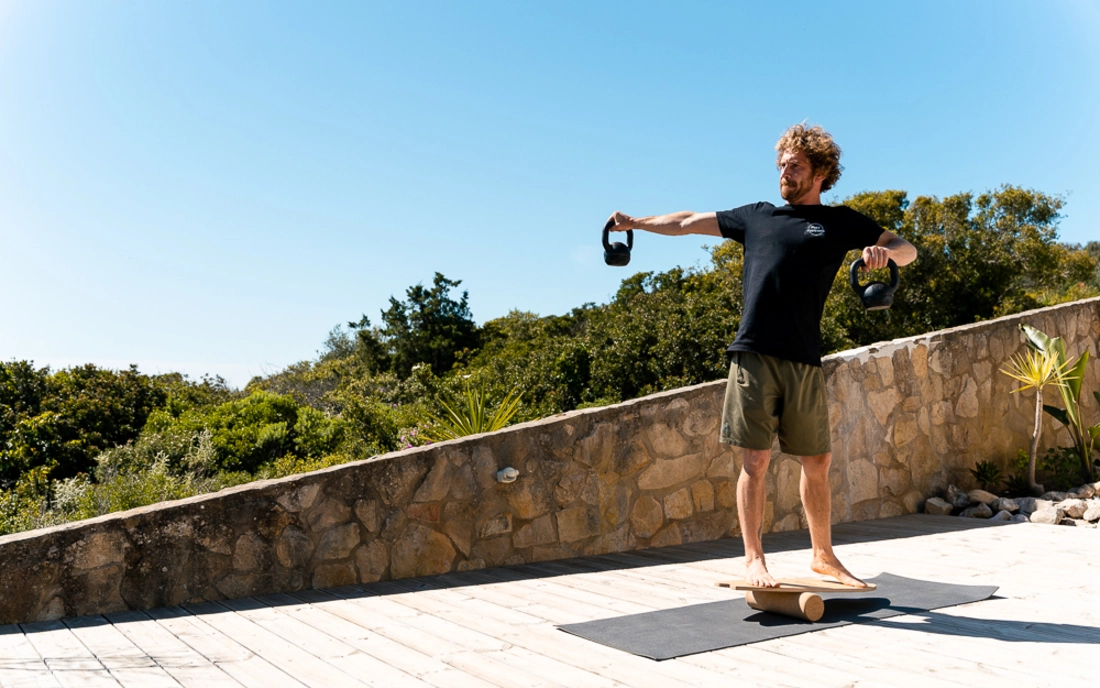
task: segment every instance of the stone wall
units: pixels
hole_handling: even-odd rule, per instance
[[[740,534],[734,506],[739,453],[716,442],[724,380],[657,394],[609,407],[571,412],[485,435],[399,452],[308,474],[236,487],[218,493],[0,538],[0,624],[347,584],[708,540]],[[1100,336],[1100,298],[836,354],[825,359],[833,423],[833,520],[841,522],[915,512],[926,497],[949,482],[966,485],[974,462],[988,458],[1005,465],[1030,436],[1034,401],[1028,394],[1010,394],[1013,382],[996,371],[1024,344],[1016,325],[1022,321],[1066,338],[1071,356],[1087,349],[1095,357]],[[777,452],[770,468],[765,530],[789,530],[806,526],[798,498],[799,462]],[[497,470],[511,466],[520,472],[515,483],[498,483]],[[1066,441],[1065,433],[1047,423],[1046,444]],[[1091,365],[1085,390],[1099,389],[1096,365]],[[1099,411],[1089,394],[1087,412],[1094,419]]]

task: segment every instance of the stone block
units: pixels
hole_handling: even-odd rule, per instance
[[[684,438],[679,429],[664,423],[656,423],[648,428],[646,435],[655,454],[655,458],[662,459],[673,459],[683,456],[689,449],[689,442]]]
[[[993,514],[993,513],[989,506],[983,503],[980,503],[975,506],[969,507],[963,510],[958,516],[962,517],[989,519]]]
[[[918,427],[916,417],[912,414],[902,414],[897,417],[894,424],[894,443],[896,447],[902,447],[906,445],[918,436]]]
[[[314,558],[318,560],[330,560],[347,558],[360,542],[360,530],[357,523],[347,523],[331,528],[321,536],[314,553]]]
[[[877,470],[871,462],[863,459],[849,462],[847,474],[850,499],[853,504],[877,498],[879,494]]]
[[[792,513],[784,517],[774,524],[772,528],[772,532],[783,532],[797,530],[801,527],[799,516]]]
[[[492,516],[480,523],[478,530],[478,534],[480,538],[485,539],[497,537],[512,532],[512,513],[503,513]]]
[[[585,466],[598,470],[605,466],[611,461],[618,438],[617,434],[612,423],[608,422],[599,422],[590,434],[575,443],[573,453],[574,459]]]
[[[656,534],[650,541],[650,547],[660,547],[683,544],[682,534],[677,524],[671,524]]]
[[[503,486],[507,500],[517,517],[523,520],[531,520],[549,512],[552,502],[552,494],[546,482],[533,475],[528,474],[522,476],[514,483]]]
[[[559,511],[556,515],[557,527],[560,541],[564,544],[574,543],[600,533],[600,516],[596,509],[584,506]]]
[[[517,548],[526,548],[538,545],[547,545],[558,541],[554,526],[554,521],[551,515],[545,515],[518,529],[513,538],[513,545]]]
[[[451,481],[449,495],[451,499],[462,501],[473,499],[477,492],[477,485],[474,476],[473,470],[470,464],[465,463],[455,469]]]
[[[421,502],[415,502],[407,507],[406,514],[409,519],[422,521],[430,523],[436,523],[440,522],[441,510],[441,504],[438,502],[429,503]]]
[[[319,532],[327,530],[336,524],[347,523],[351,518],[352,510],[339,501],[330,499],[323,502],[308,513],[307,522],[313,532]]]
[[[975,489],[968,492],[967,494],[970,505],[980,504],[984,504],[988,506],[992,505],[994,501],[998,500],[998,496],[987,491],[979,489]]]
[[[403,535],[393,546],[391,556],[390,567],[393,578],[402,578],[438,574],[450,571],[456,555],[454,548],[448,539],[443,535],[419,524],[410,524]]]
[[[69,547],[66,553],[66,558],[70,560],[75,569],[80,570],[95,569],[124,563],[125,552],[129,548],[129,544],[120,532],[94,532],[79,540]]]
[[[980,406],[978,398],[978,386],[974,379],[967,375],[964,380],[963,387],[954,408],[955,414],[963,418],[974,418],[978,417],[980,410]]]
[[[1030,514],[1029,519],[1032,523],[1048,524],[1053,525],[1058,524],[1063,520],[1065,515],[1063,511],[1055,507],[1046,507],[1038,510]]]
[[[448,493],[451,488],[452,465],[441,451],[436,458],[433,467],[418,488],[413,498],[413,502],[430,502],[442,500]]]
[[[1056,507],[1062,509],[1066,517],[1074,519],[1081,519],[1088,508],[1088,504],[1085,500],[1069,498],[1057,503]]]
[[[693,512],[691,494],[689,488],[681,488],[681,489],[665,497],[663,501],[664,511],[667,518],[671,520],[680,520],[685,519],[691,516]]]
[[[311,582],[314,589],[321,589],[354,584],[358,582],[358,576],[354,566],[351,562],[342,562],[344,563],[322,565],[317,567],[312,576]]]
[[[996,498],[989,506],[995,511],[999,511],[1003,510],[1013,514],[1017,513],[1020,509],[1020,507],[1016,500],[1009,498]]]
[[[487,567],[485,560],[477,558],[460,561],[457,566],[457,571],[461,572],[477,570],[483,569]]]
[[[275,545],[276,556],[279,562],[284,568],[291,569],[304,568],[309,562],[313,549],[313,544],[309,536],[300,529],[293,526],[288,526],[277,539]]]
[[[638,478],[638,487],[642,490],[662,490],[685,482],[703,477],[703,454],[688,454],[678,458],[657,460],[640,474]]]
[[[701,480],[692,484],[691,489],[693,501],[696,511],[703,512],[708,512],[714,510],[715,498],[714,489],[711,483],[705,480]]]
[[[779,512],[784,514],[788,513],[800,503],[800,495],[799,488],[801,473],[801,465],[799,461],[791,458],[782,458],[779,463],[776,478],[775,498]]]
[[[296,513],[310,508],[321,491],[321,485],[317,483],[308,483],[310,484],[299,485],[281,494],[276,498],[276,502],[289,513]]]
[[[251,571],[268,569],[270,556],[267,544],[258,536],[254,534],[246,534],[239,537],[235,544],[232,564],[235,571]]]
[[[1093,502],[1083,514],[1082,518],[1088,522],[1095,523],[1100,521],[1100,502]]]
[[[359,546],[355,552],[355,563],[361,583],[369,583],[381,580],[384,576],[389,563],[389,556],[384,544],[375,540],[367,544]]]
[[[636,535],[642,538],[650,537],[658,531],[664,522],[662,507],[652,496],[644,495],[637,500],[631,513],[631,524]]]
[[[939,515],[951,515],[953,508],[953,506],[941,498],[933,497],[925,501],[924,512],[928,514]]]
[[[369,533],[374,533],[378,532],[380,525],[378,502],[374,499],[360,499],[355,504],[354,511],[364,529]]]
[[[732,509],[736,504],[736,487],[734,481],[724,481],[718,485],[716,493],[716,500],[719,508],[726,509]]]

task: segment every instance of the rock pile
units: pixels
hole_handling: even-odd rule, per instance
[[[1056,525],[1096,528],[1100,519],[1100,482],[1082,485],[1066,492],[1048,492],[1037,498],[1032,497],[1016,498],[999,497],[987,491],[978,489],[965,492],[950,484],[942,496],[933,497],[927,500],[924,507],[924,513],[1017,522],[1029,522]]]

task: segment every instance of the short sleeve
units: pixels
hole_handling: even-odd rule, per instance
[[[885,230],[870,218],[857,211],[844,206],[851,214],[849,239],[851,243],[850,250],[861,249],[876,244]]]
[[[716,215],[721,235],[725,238],[744,244],[746,230],[749,224],[749,217],[761,210],[762,202],[724,211],[718,211]]]

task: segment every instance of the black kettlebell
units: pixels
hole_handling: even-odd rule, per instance
[[[862,287],[859,282],[859,270],[865,263],[863,259],[859,258],[850,265],[850,282],[853,289],[860,298],[867,311],[889,309],[893,301],[893,296],[899,285],[899,268],[893,260],[888,260],[888,266],[891,272],[891,284],[874,281]]]
[[[602,241],[604,248],[604,259],[606,264],[610,266],[626,266],[630,260],[630,254],[633,242],[633,230],[626,230],[627,240],[626,244],[619,242],[609,242],[609,236],[610,230],[615,224],[614,218],[610,218],[603,229]]]

